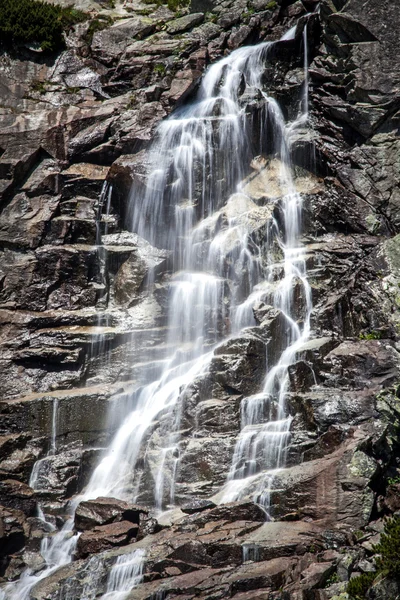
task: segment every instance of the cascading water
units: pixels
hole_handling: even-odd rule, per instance
[[[143,474],[143,460],[139,460],[146,445],[151,427],[162,416],[166,434],[159,436],[158,446],[153,450],[154,505],[160,510],[173,503],[180,458],[180,405],[188,386],[208,368],[215,348],[221,341],[247,327],[254,325],[253,307],[260,299],[282,311],[287,323],[284,350],[276,364],[269,368],[262,392],[241,401],[242,430],[236,445],[227,484],[219,497],[224,501],[251,495],[266,508],[274,470],[283,466],[291,422],[285,409],[289,367],[310,329],[311,293],[306,277],[304,254],[299,242],[302,202],[294,187],[291,168],[289,131],[277,102],[264,91],[263,71],[273,43],[238,49],[209,68],[192,103],[179,109],[161,124],[152,149],[147,187],[143,195],[133,192],[133,230],[153,244],[171,250],[173,270],[170,287],[165,356],[155,358],[160,376],[133,392],[129,404],[131,408],[95,471],[83,495],[75,499],[63,529],[41,545],[47,567],[37,574],[27,571],[16,585],[9,584],[0,594],[0,600],[26,600],[33,585],[70,560],[77,541],[72,531],[74,509],[80,500],[107,495],[133,501],[138,496]],[[253,119],[246,108],[250,98],[257,107],[260,131],[259,152],[266,148],[279,160],[280,205],[283,234],[272,216],[271,207],[256,204],[239,184],[245,179],[254,151],[252,140]],[[260,217],[270,222],[269,239],[257,244],[252,235],[255,223]],[[284,260],[279,264],[270,261],[266,267],[264,256],[271,244],[280,247]],[[104,598],[120,598],[127,580],[119,586],[118,570]],[[304,308],[301,315],[296,314],[294,286],[302,290]],[[281,281],[277,283],[277,272],[284,272]],[[293,31],[284,39],[292,39]]]
[[[118,557],[109,574],[107,585],[106,592],[101,598],[101,600],[124,600],[130,591],[142,581],[145,551],[139,548],[132,553]]]
[[[133,397],[134,409],[120,428],[107,454],[96,469],[85,493],[85,498],[109,495],[135,499],[135,468],[146,432],[161,412],[170,411],[169,434],[160,448],[155,480],[156,505],[161,509],[167,484],[172,499],[179,450],[177,405],[189,384],[206,369],[212,357],[212,348],[229,333],[226,327],[227,315],[236,313],[235,295],[226,290],[226,258],[233,250],[247,267],[237,274],[236,289],[257,269],[258,256],[250,252],[245,228],[240,220],[244,207],[232,197],[228,203],[227,225],[222,231],[218,225],[225,200],[244,176],[245,165],[249,163],[251,146],[245,110],[240,101],[239,90],[244,81],[251,88],[259,88],[264,62],[271,44],[265,43],[255,47],[241,48],[210,68],[202,81],[196,100],[190,105],[180,109],[161,124],[150,161],[154,165],[144,197],[134,197],[133,228],[149,240],[173,250],[174,275],[171,280],[167,339],[168,357],[160,379],[138,390]],[[156,227],[168,218],[169,228]],[[248,211],[249,198],[243,212]],[[167,462],[170,471],[166,477]],[[254,277],[253,286],[259,278]]]

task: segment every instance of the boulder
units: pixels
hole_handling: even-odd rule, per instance
[[[204,13],[192,13],[169,22],[167,26],[167,32],[170,34],[175,35],[191,29],[196,26],[201,24],[204,19]]]
[[[84,558],[91,554],[95,554],[117,546],[124,546],[134,541],[137,535],[139,527],[130,521],[123,520],[123,521],[116,522],[101,526],[97,526],[89,531],[84,531],[78,539],[76,553],[78,558]]]
[[[83,501],[78,506],[75,513],[75,528],[79,531],[84,531],[91,530],[97,527],[123,521],[127,521],[139,525],[141,515],[147,515],[148,511],[138,506],[129,504],[126,502],[112,498],[100,497],[94,500]]]
[[[9,508],[20,510],[27,516],[33,516],[36,511],[36,501],[33,489],[24,483],[10,479],[0,480],[0,504]]]
[[[212,501],[206,500],[194,500],[186,504],[181,507],[182,512],[188,514],[192,514],[206,510],[211,509],[217,507]]]

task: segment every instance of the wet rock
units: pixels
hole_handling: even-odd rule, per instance
[[[55,499],[67,498],[77,492],[78,473],[82,451],[79,447],[78,449],[69,449],[65,451],[58,449],[57,454],[52,454],[37,461],[32,472],[31,483],[37,494],[41,494],[45,497],[51,497]]]
[[[163,98],[166,98],[171,106],[184,101],[195,89],[197,85],[200,73],[197,71],[190,69],[185,69],[185,70],[177,72],[172,82],[169,90],[163,94]]]
[[[198,516],[195,512],[189,520],[201,526],[209,522],[222,520],[227,522],[246,521],[250,521],[263,522],[265,519],[265,512],[258,506],[251,502],[239,502],[235,503],[229,503],[214,507],[216,508],[204,509]]]
[[[0,242],[19,248],[35,248],[41,244],[46,232],[47,224],[55,215],[59,205],[59,198],[39,195],[38,197],[31,198],[27,195],[21,193],[16,195],[11,202],[2,212],[0,216]]]
[[[251,393],[258,389],[261,383],[263,377],[265,366],[265,345],[261,339],[249,335],[241,337],[235,338],[220,346],[216,349],[215,354],[210,366],[210,370],[216,382],[242,393]]]
[[[131,522],[132,521],[121,521],[102,526],[97,526],[89,531],[84,531],[78,540],[76,553],[78,558],[83,558],[91,554],[97,553],[116,546],[123,546],[128,544],[134,540],[138,532],[138,525]]]
[[[324,361],[325,364],[330,370],[331,375],[336,379],[340,378],[341,384],[356,388],[365,386],[365,380],[369,381],[369,386],[380,384],[384,384],[388,385],[397,378],[398,368],[398,354],[389,341],[385,342],[376,340],[367,340],[369,341],[345,342],[338,346],[327,355]]]
[[[27,485],[21,482],[9,479],[0,481],[0,503],[2,506],[22,511],[27,516],[33,516],[36,511],[36,500],[34,496],[34,491]]]
[[[189,514],[193,514],[197,512],[201,512],[204,510],[215,508],[216,506],[212,501],[206,500],[194,500],[187,504],[182,506],[181,509],[184,513]]]
[[[147,515],[147,511],[140,507],[129,504],[123,501],[110,498],[104,498],[100,497],[95,500],[82,501],[78,506],[75,513],[75,528],[79,531],[84,531],[91,530],[96,527],[101,526],[122,521],[129,521],[137,525],[139,525],[141,515]]]
[[[25,522],[26,518],[23,512],[20,510],[0,506],[0,532],[1,546],[0,555],[2,558],[15,552],[17,552],[23,548],[25,544]]]

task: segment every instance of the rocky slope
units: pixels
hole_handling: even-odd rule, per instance
[[[305,197],[303,236],[314,307],[311,319],[312,335],[290,368],[289,412],[293,417],[287,464],[270,499],[273,522],[265,523],[262,511],[248,501],[217,506],[209,500],[225,481],[240,425],[239,404],[243,395],[257,391],[264,376],[261,357],[279,327],[279,315],[256,312],[257,328],[217,349],[207,376],[193,385],[182,409],[183,452],[175,497],[181,509],[157,523],[144,509],[103,503],[101,509],[89,505],[75,524],[81,534],[76,560],[37,584],[30,596],[38,600],[100,596],[106,589],[108,571],[121,555],[146,549],[144,580],[127,596],[132,599],[326,599],[342,595],[351,575],[375,570],[373,546],[383,529],[383,517],[400,510],[399,400],[400,244],[399,39],[395,29],[400,17],[394,1],[322,0],[317,7],[314,1],[196,0],[178,15],[165,6],[127,2],[112,8],[89,2],[83,9],[94,11],[91,21],[77,25],[67,40],[67,51],[47,59],[31,51],[2,52],[0,64],[0,263],[1,375],[0,499],[1,575],[5,581],[17,579],[27,566],[40,570],[39,541],[49,532],[36,515],[37,501],[60,527],[67,500],[83,489],[100,453],[117,427],[132,388],[140,384],[150,351],[163,343],[166,298],[170,268],[169,255],[130,232],[129,190],[144,185],[148,149],[158,122],[192,95],[206,66],[236,48],[263,40],[276,40],[296,24],[295,37],[279,43],[267,68],[274,94],[289,117],[296,112],[303,83],[304,26],[308,40],[310,125],[297,131],[293,151],[297,188]],[[266,148],[261,147],[264,158],[250,164],[245,183],[247,196],[262,207],[267,189],[272,193],[279,177]],[[151,501],[151,448],[165,424],[161,418],[149,433],[148,480],[143,482],[139,503],[145,508]],[[371,590],[369,598],[397,597],[400,587],[390,579]],[[253,237],[262,239],[269,216],[258,212]],[[155,266],[156,280],[152,295],[145,292],[144,281]],[[31,473],[38,458],[46,462],[33,488]],[[99,573],[93,590],[88,587],[88,573]]]

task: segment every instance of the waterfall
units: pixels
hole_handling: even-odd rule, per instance
[[[136,391],[132,399],[134,409],[122,425],[105,456],[94,472],[84,498],[113,495],[136,501],[135,470],[146,432],[160,413],[169,413],[169,433],[159,449],[155,479],[155,502],[159,508],[164,506],[163,495],[173,498],[175,477],[179,469],[179,403],[189,385],[206,370],[212,358],[215,345],[228,334],[226,323],[228,314],[235,315],[235,293],[230,295],[226,288],[226,257],[233,254],[239,264],[235,278],[235,288],[239,290],[250,277],[250,285],[257,284],[258,256],[249,251],[249,237],[241,218],[249,209],[250,200],[233,193],[245,175],[245,167],[250,161],[250,134],[245,109],[241,104],[239,92],[241,85],[260,90],[263,68],[271,43],[264,43],[257,46],[241,48],[210,67],[203,79],[196,98],[192,103],[179,109],[161,124],[150,157],[151,170],[144,196],[133,196],[133,228],[150,242],[162,245],[173,252],[174,273],[171,280],[168,315],[167,354],[161,378]],[[266,98],[269,118],[274,118],[275,102]],[[222,230],[217,226],[223,212],[227,215],[228,227]],[[167,216],[169,227],[161,227]],[[240,261],[248,267],[240,269]],[[245,325],[254,324],[252,318]]]
[[[144,563],[145,551],[142,549],[138,549],[127,555],[120,556],[114,564],[109,574],[107,585],[106,592],[101,598],[101,600],[124,600],[132,589],[141,583]]]
[[[275,234],[284,255],[283,267],[284,275],[276,289],[261,288],[264,298],[283,313],[288,324],[286,346],[277,363],[267,371],[262,393],[243,399],[241,403],[241,432],[236,444],[226,487],[217,497],[222,502],[236,501],[251,494],[252,499],[264,508],[268,517],[270,495],[275,473],[285,465],[287,448],[290,440],[290,431],[291,417],[286,414],[285,403],[289,381],[289,367],[294,362],[297,352],[308,338],[310,333],[310,318],[312,307],[311,289],[307,279],[305,257],[303,249],[300,244],[302,205],[302,196],[296,192],[292,176],[292,170],[290,158],[290,133],[303,122],[305,113],[300,114],[296,122],[287,127],[278,105],[274,105],[275,115],[281,131],[281,142],[280,155],[282,159],[280,177],[284,194],[282,206],[284,235],[280,237],[278,229]],[[303,314],[296,318],[294,292],[297,283],[304,300]],[[308,93],[305,97],[308,105]]]
[[[290,130],[277,103],[264,89],[263,72],[273,43],[265,42],[256,46],[240,48],[207,69],[193,102],[179,108],[159,126],[151,151],[148,181],[144,194],[134,189],[131,198],[133,230],[153,244],[171,250],[173,270],[169,288],[165,349],[160,376],[133,391],[129,404],[130,409],[94,472],[84,493],[70,505],[68,518],[62,530],[42,543],[42,554],[47,566],[37,574],[26,571],[19,583],[6,585],[0,600],[26,600],[34,584],[71,560],[78,536],[73,534],[74,509],[80,500],[108,496],[134,501],[139,497],[143,472],[143,453],[150,460],[154,506],[161,511],[174,503],[176,480],[179,474],[181,405],[189,386],[207,370],[218,344],[255,323],[252,309],[257,302],[263,301],[281,311],[287,324],[283,351],[275,365],[269,365],[263,388],[257,394],[243,399],[241,409],[241,431],[234,450],[227,484],[220,494],[220,501],[234,500],[250,495],[268,511],[269,495],[275,471],[284,465],[290,434],[290,421],[285,404],[289,380],[288,369],[310,331],[311,294],[306,275],[305,258],[300,242],[302,199],[295,189],[290,160]],[[267,148],[277,161],[282,227],[278,225],[268,204],[257,205],[246,193],[245,183],[254,154],[253,118],[247,109],[249,98],[260,114],[258,152]],[[118,598],[141,577],[144,558],[136,556],[116,563],[111,572],[104,598]],[[259,220],[270,222],[267,238],[258,244],[251,235]],[[158,420],[160,430],[157,444],[147,449],[149,432]],[[296,314],[294,291],[296,285],[304,299],[301,315]],[[273,244],[281,250],[283,260],[278,264],[268,256]],[[257,552],[243,548],[245,560],[256,560]],[[101,200],[109,205],[110,194],[104,187]],[[291,30],[283,39],[291,39],[295,33]],[[278,283],[276,273],[283,273]]]
[[[309,95],[309,84],[308,65],[309,61],[308,56],[308,48],[307,27],[307,23],[305,23],[303,31],[303,41],[304,63],[304,72],[303,103],[302,112],[303,110],[304,120],[308,120]]]

